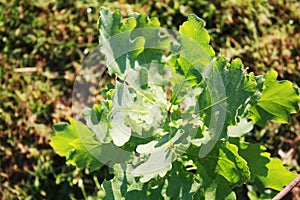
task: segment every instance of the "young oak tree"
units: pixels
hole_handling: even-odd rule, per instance
[[[81,168],[88,168],[92,171],[100,169],[104,165],[108,165],[114,177],[102,183],[104,199],[237,199],[234,189],[244,184],[251,185],[263,192],[265,188],[279,191],[298,175],[284,167],[279,158],[272,158],[262,145],[245,142],[244,137],[255,125],[264,126],[269,121],[288,124],[291,114],[297,112],[300,99],[299,90],[288,81],[277,81],[277,72],[271,71],[262,76],[256,76],[252,73],[247,73],[239,58],[230,62],[220,56],[216,56],[213,48],[209,45],[210,39],[203,20],[192,14],[180,27],[178,33],[160,27],[159,21],[155,18],[150,19],[144,14],[133,13],[123,20],[120,11],[112,12],[102,8],[99,23],[99,51],[106,56],[106,63],[109,73],[115,77],[114,87],[107,90],[104,101],[84,110],[83,114],[86,124],[72,118],[69,123],[54,124],[56,134],[52,136],[50,143],[58,155],[66,157],[66,162]]]

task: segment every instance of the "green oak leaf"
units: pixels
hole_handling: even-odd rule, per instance
[[[135,18],[129,18],[122,20],[122,16],[119,10],[112,12],[106,9],[101,9],[100,14],[100,18],[98,22],[98,26],[99,34],[100,51],[106,55],[106,62],[110,73],[115,73],[121,76],[125,71],[128,67],[129,60],[127,57],[128,53],[132,57],[136,58],[144,49],[145,39],[141,37],[136,38],[132,39],[130,36],[132,31],[137,25]]]
[[[145,192],[146,191],[142,192],[143,183],[136,181],[134,177],[130,174],[126,173],[129,169],[130,171],[130,166],[128,166],[119,164],[114,167],[114,178],[108,181],[106,179],[102,184],[102,188],[104,189],[105,193],[105,195],[100,199],[107,200],[111,200],[127,199],[129,198],[123,198],[127,196],[130,197],[138,197],[140,196],[145,197]]]
[[[268,172],[268,168],[266,166],[270,161],[270,155],[264,151],[267,149],[259,144],[253,144],[245,142],[239,141],[239,140],[235,138],[231,138],[229,141],[238,146],[238,153],[247,163],[247,165],[249,169],[251,177],[249,181],[252,182],[259,176],[266,176]]]
[[[172,170],[171,170],[169,175],[167,178],[168,183],[166,191],[166,195],[171,198],[174,199],[184,199],[188,200],[189,199],[193,199],[193,197],[201,185],[197,182],[195,180],[196,174],[189,172],[185,171],[184,167],[181,163],[177,162],[174,162],[172,166]]]
[[[133,169],[131,173],[132,175],[137,177],[141,176],[140,181],[144,183],[149,181],[150,179],[156,177],[158,174],[160,177],[164,177],[169,170],[170,170],[172,165],[171,163],[174,161],[175,157],[174,152],[166,145],[161,146],[159,147],[155,147],[158,143],[158,141],[153,141],[143,145],[139,145],[136,150],[139,154],[146,155],[150,154],[149,158],[143,163],[138,166],[134,169]]]
[[[106,62],[110,73],[116,73],[122,78],[127,69],[134,68],[136,60],[141,65],[151,63],[153,60],[162,61],[163,53],[168,49],[170,45],[168,33],[164,30],[160,28],[160,24],[156,18],[149,19],[148,15],[135,13],[129,15],[127,19],[122,19],[120,11],[111,12],[105,8],[100,11],[100,19],[98,24],[98,28],[100,33],[99,42],[100,40],[100,51],[106,55]]]
[[[204,191],[202,191],[202,194],[199,192],[195,195],[193,199],[200,200],[204,199],[206,200],[215,199],[234,200],[236,199],[236,196],[233,190],[231,189],[229,184],[222,176],[218,175],[214,180],[210,179],[208,178],[210,177],[204,178],[206,179],[205,182],[208,182],[206,187]]]
[[[188,20],[181,25],[179,29],[180,36],[181,50],[180,54],[182,58],[188,62],[194,67],[199,70],[204,69],[209,64],[210,60],[214,57],[215,53],[213,49],[209,44],[210,40],[210,37],[207,30],[204,28],[205,22],[194,14],[188,15]],[[184,67],[186,69],[182,71],[189,72],[188,68]]]
[[[112,12],[107,9],[104,8],[100,10],[100,18],[98,24],[98,29],[100,32],[100,44],[102,39],[103,38],[108,39],[113,36],[121,32],[131,30],[136,26],[136,22],[134,19],[130,18],[126,19],[122,22],[122,16],[120,11],[118,10],[114,12]]]
[[[129,18],[131,17],[135,18],[137,24],[131,35],[132,38],[141,37],[141,36],[145,38],[145,40],[144,51],[139,54],[137,58],[137,62],[138,61],[140,65],[142,65],[150,63],[154,60],[161,61],[163,56],[163,54],[166,50],[170,48],[170,43],[167,31],[168,30],[160,28],[160,24],[157,18],[151,18],[150,20],[148,16],[144,14],[133,13],[128,16]]]
[[[188,21],[184,23],[180,26],[179,33],[179,41],[181,48],[179,55],[180,56],[176,55],[169,61],[174,70],[172,70],[171,88],[172,92],[171,103],[174,104],[181,102],[187,92],[188,93],[187,89],[191,86],[196,86],[202,79],[201,73],[209,64],[214,55],[214,52],[212,48],[209,44],[210,38],[207,31],[204,27],[204,21],[199,18],[195,15],[189,15]]]
[[[147,182],[151,179],[158,176],[164,177],[168,171],[172,168],[172,162],[181,154],[185,152],[188,148],[190,144],[190,138],[189,133],[185,130],[191,128],[189,124],[187,126],[176,131],[173,137],[169,134],[167,134],[159,140],[155,140],[148,143],[137,146],[136,150],[139,154],[144,155],[149,155],[149,158],[144,162],[137,166],[131,172],[134,176],[141,177],[140,180],[142,182]],[[166,139],[170,137],[170,139]]]
[[[269,152],[265,152],[266,148],[258,144],[253,144],[239,141],[235,138],[236,139],[230,139],[230,141],[237,145],[239,148],[238,152],[240,156],[244,158],[247,162],[247,164],[251,174],[250,182],[258,185],[262,192],[266,188],[274,189],[279,191],[283,189],[283,187],[290,183],[297,175],[297,173],[290,172],[287,168],[283,166],[283,164],[281,160],[277,158],[271,158]]]
[[[226,112],[225,129],[229,125],[236,125],[239,121],[238,116],[240,116],[247,111],[246,110],[252,96],[255,92],[256,86],[256,82],[253,77],[247,76],[245,70],[242,69],[242,64],[240,59],[236,59],[229,63],[226,59],[222,57],[218,57],[215,63],[211,72],[207,75],[205,77],[208,87],[199,100],[200,111],[205,112],[213,106],[219,105],[226,108]],[[210,119],[212,117],[206,114],[206,118]],[[205,120],[208,127],[210,121]],[[217,82],[222,81],[223,86]],[[221,90],[225,90],[223,94]]]
[[[258,188],[262,189],[267,188],[273,189],[279,191],[280,191],[294,179],[298,176],[296,172],[290,172],[287,168],[283,166],[283,164],[281,160],[277,158],[270,158],[270,154],[265,152],[264,156],[269,158],[270,162],[266,164],[267,172],[267,174],[258,176],[255,181],[255,184],[259,186]]]
[[[199,188],[193,197],[193,199],[198,200],[223,199],[226,200],[232,200],[236,199],[236,196],[234,192],[231,188],[230,184],[225,178],[220,175],[216,175],[216,176],[213,180],[208,174],[209,169],[206,168],[198,162],[196,163],[197,169],[197,174],[198,174],[197,178],[195,178],[196,182],[199,183],[200,187]]]
[[[94,155],[101,153],[102,150],[101,143],[100,143],[92,137],[88,137],[83,138],[79,138],[75,140],[73,140],[70,144],[74,147],[73,151],[71,151],[67,161],[67,163],[74,164],[79,168],[88,168],[92,171],[96,170],[102,167],[103,163],[98,160]]]
[[[83,160],[84,163],[80,163],[80,167],[91,167],[91,170],[99,169],[102,165],[102,163],[100,162],[89,153],[87,149],[80,144],[73,144],[77,142],[76,141],[80,140],[80,134],[84,133],[85,137],[93,137],[94,133],[90,131],[87,127],[80,122],[71,118],[69,119],[70,123],[70,124],[66,125],[66,123],[63,128],[62,128],[61,124],[58,129],[56,124],[56,126],[54,126],[55,131],[56,129],[56,134],[51,136],[50,139],[50,144],[55,150],[57,154],[61,156],[65,156],[67,160],[67,163],[70,164],[74,165],[78,164],[78,157],[74,159],[74,151],[78,148],[82,151],[87,152],[87,156],[85,158],[88,160]],[[94,139],[93,140],[88,142],[94,142],[94,145],[96,142],[96,146],[100,146],[98,145],[101,144]]]
[[[119,162],[125,162],[130,159],[131,153],[125,151],[121,149],[110,143],[104,144],[95,139],[95,134],[86,126],[80,122],[71,118],[70,119],[70,124],[65,124],[58,127],[54,127],[56,130],[56,134],[50,137],[50,144],[60,156],[65,156],[67,160],[67,164],[71,164],[76,166],[80,168],[88,168],[92,171],[96,170],[103,166],[103,164],[108,164],[112,165]]]
[[[212,48],[209,44],[210,38],[207,31],[204,27],[204,21],[199,18],[195,15],[188,15],[188,21],[184,23],[180,26],[179,33],[179,42],[181,50],[180,49],[179,56],[175,55],[171,61],[172,65],[176,68],[176,73],[182,74],[186,82],[189,82],[190,86],[194,86],[202,80],[201,74],[208,65],[215,54]],[[177,84],[183,84],[182,82]],[[175,58],[177,60],[174,62]]]
[[[241,116],[245,112],[246,106],[249,102],[251,97],[256,91],[256,82],[253,77],[247,76],[240,59],[234,59],[231,63],[227,62],[225,58],[219,56],[215,65],[218,69],[223,81],[224,86],[226,91],[226,99],[227,103],[226,110],[226,123],[229,125],[234,125],[238,122],[237,116]]]
[[[53,127],[56,133],[56,134],[51,136],[50,139],[50,144],[54,149],[57,154],[61,156],[65,156],[67,158],[69,157],[69,153],[72,149],[73,151],[73,146],[69,144],[72,142],[72,141],[78,138],[78,134],[75,127],[76,127],[76,125],[74,126],[71,125],[71,126],[67,123],[66,122],[62,122],[62,123],[55,124]],[[80,122],[73,120],[71,117],[69,120],[71,124],[78,123]]]
[[[106,179],[102,184],[101,188],[105,191],[101,194],[100,198],[106,200],[117,200],[121,199],[130,200],[134,199],[157,200],[162,200],[166,198],[165,191],[167,186],[166,183],[166,178],[159,179],[151,181],[147,183],[143,183],[129,173],[126,173],[126,171],[131,171],[131,166],[127,165],[116,165],[114,169],[114,178],[108,181]]]
[[[236,59],[229,63],[224,57],[218,57],[215,62],[212,61],[210,66],[205,71],[203,74],[204,80],[201,86],[205,88],[199,96],[199,111],[205,125],[208,129],[206,134],[204,135],[203,144],[200,149],[200,153],[201,157],[205,156],[212,148],[216,142],[218,140],[222,138],[228,139],[227,126],[236,126],[240,119],[239,116],[245,115],[252,96],[255,92],[256,84],[254,77],[246,75],[246,71],[242,69],[242,64],[240,59]]]
[[[207,169],[209,176],[214,180],[218,174],[221,175],[233,186],[240,185],[249,181],[250,177],[250,172],[246,161],[238,153],[238,149],[236,145],[226,142],[218,141],[216,145],[208,155],[198,161],[203,166]]]
[[[107,143],[111,141],[111,137],[110,139],[109,134],[110,123],[109,114],[111,111],[111,101],[103,101],[102,100],[101,105],[96,104],[91,108],[87,108],[83,111],[82,115],[86,121],[87,126],[96,134],[96,139],[101,142],[103,143]]]
[[[288,123],[290,120],[290,114],[297,113],[299,109],[298,104],[300,101],[300,96],[296,89],[295,89],[290,81],[277,81],[277,77],[278,75],[276,71],[268,71],[264,76],[264,80],[263,84],[260,98],[256,104],[250,107],[250,112],[249,117],[259,125],[264,126],[268,120],[281,123]]]
[[[178,58],[174,65],[176,72],[173,74],[178,73],[182,76],[178,82],[175,81],[176,84],[172,84],[172,87],[175,92],[173,99],[180,98],[181,89],[184,93],[188,83],[192,86],[194,86],[200,82],[202,78],[201,74],[208,65],[215,54],[212,48],[209,44],[210,38],[207,31],[204,27],[204,21],[199,18],[195,15],[188,15],[188,21],[182,24],[179,29],[179,41],[181,50],[180,50]],[[173,75],[175,80],[180,77]]]

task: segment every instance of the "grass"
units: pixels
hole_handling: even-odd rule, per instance
[[[162,24],[166,24],[167,28],[175,29],[186,20],[187,14],[194,12],[207,22],[207,27],[212,37],[212,44],[218,52],[230,59],[237,57],[242,58],[246,67],[257,74],[261,74],[272,68],[278,71],[281,79],[288,79],[300,86],[300,3],[296,1],[222,1],[218,0],[213,2],[201,0],[192,1],[174,0],[156,1],[150,0],[135,1],[131,0],[107,1],[100,3],[91,0],[59,2],[52,0],[47,2],[26,0],[20,1],[0,0],[0,61],[0,160],[1,164],[0,173],[0,197],[5,199],[20,198],[34,199],[55,198],[70,199],[96,196],[101,191],[99,185],[103,179],[110,176],[106,168],[93,173],[65,165],[64,159],[57,156],[49,146],[48,142],[49,136],[53,134],[52,127],[53,123],[67,120],[72,114],[72,88],[76,74],[80,71],[82,59],[98,44],[98,33],[97,26],[98,12],[101,6],[105,6],[111,9],[120,9],[124,16],[133,11],[144,12],[153,17],[158,17]],[[299,170],[300,134],[300,113],[292,117],[291,124],[280,126],[270,123],[267,128],[262,129],[258,127],[248,136],[248,140],[254,140],[267,146],[272,155],[279,156],[293,148],[293,152],[284,161],[293,170]]]

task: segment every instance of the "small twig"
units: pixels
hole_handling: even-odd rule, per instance
[[[290,185],[288,185],[273,198],[272,200],[279,200],[281,199],[290,191],[300,182],[300,173],[293,181],[288,184]]]
[[[35,67],[27,67],[23,68],[16,68],[15,67],[14,72],[23,73],[30,73],[38,71],[37,70],[37,68]]]

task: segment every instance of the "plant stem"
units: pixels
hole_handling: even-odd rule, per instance
[[[288,185],[273,198],[272,200],[279,200],[281,199],[290,191],[300,182],[300,173],[293,181],[288,184],[290,185]]]

